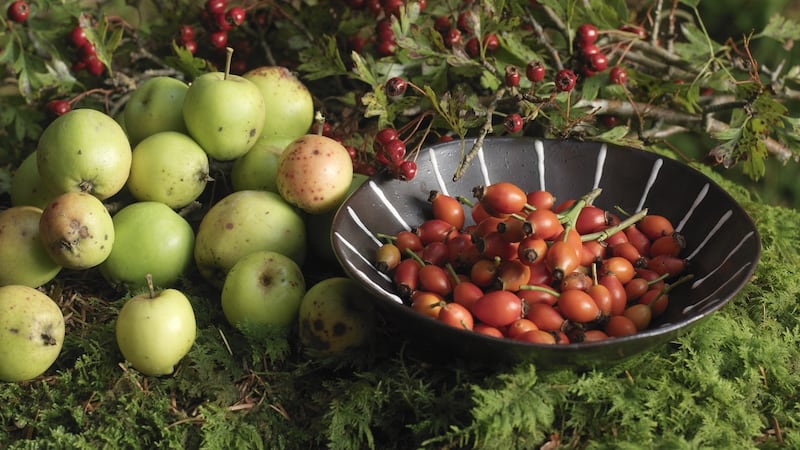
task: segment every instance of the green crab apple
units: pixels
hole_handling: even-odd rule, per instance
[[[8,382],[18,382],[32,379],[44,373],[57,359],[62,349],[65,333],[64,317],[60,308],[50,297],[38,290],[28,286],[18,285],[0,286],[0,380]]]
[[[37,160],[37,155],[35,151],[29,154],[22,162],[14,173],[12,178],[10,190],[11,204],[15,206],[35,206],[41,209],[45,208],[50,201],[61,193],[44,181],[39,174]]]
[[[330,277],[322,280],[308,289],[301,302],[298,316],[300,341],[305,346],[326,353],[338,353],[348,349],[363,346],[367,341],[374,327],[375,314],[369,294],[353,279],[345,277]]]
[[[137,370],[146,375],[157,376],[173,374],[175,365],[188,353],[195,341],[197,328],[195,315],[191,303],[184,293],[175,289],[167,289],[156,291],[150,281],[148,285],[148,291],[132,297],[125,302],[118,315],[115,328],[117,344],[124,358]]]
[[[113,221],[104,204],[97,198],[84,192],[68,192],[57,197],[49,203],[43,211],[39,224],[40,239],[50,257],[58,264],[66,268],[79,270],[94,267],[103,262],[111,252],[115,236]]]
[[[237,191],[251,189],[278,192],[276,182],[278,162],[280,154],[290,141],[283,138],[267,138],[262,135],[251,149],[244,155],[236,160],[232,166],[230,175],[233,189]]]
[[[209,159],[203,148],[187,135],[176,131],[162,131],[146,137],[133,148],[130,172],[126,185],[132,196],[141,201],[156,201],[161,202],[175,209],[186,206],[198,198],[204,190],[209,180]]]
[[[39,223],[43,210],[33,206],[14,206],[0,212],[0,264],[4,267],[0,274],[0,286],[9,285],[24,285],[36,288],[52,280],[60,272],[61,268],[49,255],[45,249],[39,237]]]
[[[122,117],[131,145],[136,145],[145,138],[159,132],[166,131],[187,132],[183,117],[182,107],[189,85],[183,81],[169,76],[155,76],[144,81],[135,88],[124,108]]]
[[[182,108],[184,120],[189,133],[212,158],[221,161],[231,161],[245,154],[255,143],[263,130],[266,111],[264,98],[259,88],[252,82],[241,76],[230,74],[228,68],[223,72],[211,72],[200,75],[191,83],[185,97]]]
[[[306,292],[305,281],[301,268],[290,257],[271,251],[259,251],[246,256],[239,260],[227,274],[221,293],[221,304],[225,317],[231,325],[237,326],[244,323],[255,325],[271,325],[288,328],[295,323],[301,300]]]
[[[46,127],[39,139],[36,150],[37,156],[37,167],[42,179],[60,193],[69,192],[86,192],[102,200],[111,197],[123,188],[129,175],[131,163],[131,147],[127,135],[118,122],[105,113],[90,108],[78,108],[70,111],[58,117]]]
[[[194,253],[195,263],[202,276],[212,285],[219,288],[223,286],[225,276],[238,260],[251,253],[262,250],[270,250],[287,256],[302,267],[306,254],[306,233],[305,224],[301,215],[278,194],[269,191],[245,190],[231,193],[215,203],[203,217],[197,229]]]
[[[188,221],[168,206],[160,202],[150,201],[133,203],[121,209],[112,217],[115,233],[115,240],[110,254],[99,266],[100,273],[111,285],[131,290],[146,287],[146,276],[150,274],[156,285],[163,288],[171,286],[187,271],[193,261],[194,231]]]
[[[264,127],[261,134],[269,138],[282,137],[292,140],[307,133],[311,127],[314,117],[314,108],[313,97],[307,88],[288,68],[281,66],[262,66],[246,72],[243,77],[251,81],[260,89],[266,104],[266,111]]]
[[[307,134],[295,140],[284,149],[279,160],[276,183],[280,194],[290,203],[311,214],[318,214],[333,210],[342,200],[346,194],[352,181],[353,169],[353,162],[346,148],[339,142],[326,136],[315,134]]]

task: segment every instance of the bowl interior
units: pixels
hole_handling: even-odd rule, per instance
[[[376,174],[349,197],[335,215],[331,237],[335,253],[346,273],[375,295],[377,304],[410,338],[475,358],[513,360],[530,360],[559,365],[584,365],[626,357],[672,339],[679,332],[721,307],[747,283],[760,257],[760,240],[753,222],[735,200],[705,175],[689,166],[650,152],[593,142],[543,140],[530,138],[488,138],[464,174],[457,181],[452,178],[459,160],[471,147],[474,141],[453,141],[422,149],[417,158],[418,173],[412,182],[395,180],[386,173]],[[602,188],[602,193],[593,203],[599,207],[615,211],[617,207],[630,214],[647,207],[649,213],[665,215],[684,236],[687,244],[683,254],[695,278],[671,291],[669,309],[646,330],[631,336],[596,342],[552,346],[522,343],[453,328],[422,316],[406,306],[395,292],[390,278],[373,267],[373,255],[381,243],[376,234],[391,234],[414,227],[430,217],[429,191],[436,190],[452,196],[460,195],[472,199],[472,187],[510,180],[526,190],[547,189],[557,197],[557,202],[582,196],[594,188]]]

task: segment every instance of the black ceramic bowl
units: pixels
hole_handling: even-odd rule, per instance
[[[335,215],[331,237],[335,253],[345,272],[373,294],[378,307],[391,322],[414,342],[452,354],[484,360],[527,361],[560,366],[591,366],[621,359],[665,343],[723,306],[749,281],[760,256],[760,240],[753,222],[737,202],[704,174],[682,163],[650,152],[592,142],[543,140],[528,138],[488,138],[464,175],[457,181],[452,181],[462,150],[461,142],[454,141],[423,149],[417,157],[418,172],[412,182],[394,180],[386,172],[374,176],[351,195]],[[497,338],[455,328],[423,316],[402,303],[389,277],[373,268],[374,254],[381,243],[375,234],[391,234],[414,227],[430,217],[428,198],[430,190],[472,198],[473,187],[501,181],[514,182],[526,190],[545,189],[555,194],[559,201],[579,197],[599,186],[603,191],[593,204],[606,209],[619,207],[630,213],[647,207],[649,213],[667,216],[686,239],[684,254],[694,278],[671,291],[668,310],[643,331],[630,336],[602,341],[561,345],[532,344]],[[464,148],[468,151],[473,143],[468,140]]]

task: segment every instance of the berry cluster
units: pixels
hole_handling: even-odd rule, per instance
[[[388,127],[380,130],[376,135],[373,147],[375,155],[375,160],[381,165],[387,168],[396,178],[407,181],[412,179],[416,176],[417,168],[416,163],[412,160],[405,159],[407,151],[405,143],[400,137],[396,129]]]
[[[204,29],[207,33],[207,41],[212,48],[219,49],[223,49],[228,45],[229,39],[229,32],[233,29],[243,24],[247,16],[246,10],[239,6],[229,6],[226,0],[206,0],[204,8],[201,13],[201,21]],[[194,54],[197,52],[198,47],[195,30],[191,25],[184,25],[180,27],[178,34],[178,43],[185,48]]]
[[[30,7],[28,3],[24,0],[17,0],[10,4],[7,10],[7,18],[13,22],[19,23],[23,23],[27,21],[30,15]]]
[[[97,56],[95,45],[88,39],[85,31],[80,25],[76,25],[70,33],[69,40],[72,46],[77,51],[77,60],[73,63],[72,70],[77,73],[84,70],[95,76],[101,76],[105,71],[105,67],[103,63]]]
[[[440,16],[435,19],[434,27],[441,35],[444,43],[449,49],[462,44],[465,37],[466,41],[464,48],[469,56],[475,58],[480,56],[482,47],[485,54],[490,54],[496,51],[499,47],[499,41],[496,33],[488,33],[482,36],[477,36],[475,32],[475,25],[479,19],[479,16],[471,10],[467,10],[460,13],[456,19],[454,27],[450,16]]]

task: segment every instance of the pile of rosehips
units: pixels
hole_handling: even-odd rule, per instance
[[[557,204],[553,194],[545,190],[525,191],[513,183],[501,182],[475,188],[473,194],[477,201],[430,191],[431,217],[411,230],[379,236],[385,242],[377,251],[374,263],[377,269],[391,276],[397,292],[403,300],[419,313],[453,326],[500,338],[545,344],[589,342],[630,335],[645,329],[668,307],[670,289],[692,278],[685,273],[686,260],[680,257],[686,242],[666,217],[643,211],[623,217],[591,204],[601,190]],[[474,224],[466,225],[468,213]]]

